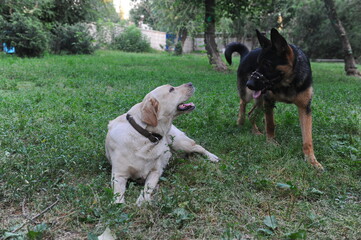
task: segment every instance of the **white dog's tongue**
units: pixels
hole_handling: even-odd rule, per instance
[[[180,104],[178,107],[179,110],[184,110],[189,109],[195,106],[194,103],[182,103],[184,104]]]
[[[262,92],[263,91],[253,91],[253,98],[256,99],[260,97]]]

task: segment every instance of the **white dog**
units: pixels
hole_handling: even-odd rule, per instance
[[[108,131],[105,145],[107,158],[112,163],[112,183],[116,199],[116,203],[124,203],[124,194],[128,178],[135,179],[145,179],[145,186],[136,202],[139,207],[145,201],[149,201],[152,193],[157,184],[159,179],[171,156],[170,147],[175,150],[181,150],[188,153],[193,152],[204,154],[211,161],[218,162],[219,158],[206,150],[201,146],[196,144],[195,141],[189,138],[172,124],[173,119],[181,114],[190,112],[195,109],[194,103],[185,103],[193,94],[195,90],[191,82],[177,87],[173,87],[169,85],[164,85],[157,88],[146,95],[142,102],[135,105],[126,113],[111,121],[108,126]]]

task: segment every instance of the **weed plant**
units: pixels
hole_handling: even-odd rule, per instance
[[[361,83],[359,79],[344,76],[342,64],[313,63],[315,95],[312,104],[314,145],[316,156],[327,171],[319,173],[303,160],[301,133],[296,106],[278,103],[275,110],[276,136],[280,146],[266,144],[265,137],[252,135],[249,122],[241,129],[236,124],[239,100],[236,84],[236,62],[228,74],[214,72],[205,56],[195,55],[171,56],[164,53],[139,54],[114,51],[96,51],[94,55],[58,56],[48,55],[41,59],[24,59],[13,56],[0,55],[0,237],[8,236],[49,239],[93,239],[108,227],[120,239],[359,239],[361,226],[360,204],[361,146]],[[182,153],[174,153],[169,165],[162,177],[153,201],[139,208],[134,204],[143,186],[133,182],[128,183],[125,205],[112,205],[113,196],[110,184],[110,166],[105,157],[104,144],[108,121],[122,114],[157,86],[168,83],[178,85],[192,81],[197,90],[191,100],[197,105],[196,111],[175,120],[176,125],[199,143],[223,159],[218,163],[212,163],[198,155],[186,156]],[[54,206],[32,221],[28,221],[55,202]],[[24,227],[16,230],[25,221]],[[261,130],[264,123],[260,120]]]

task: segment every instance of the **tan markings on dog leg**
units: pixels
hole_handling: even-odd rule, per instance
[[[312,115],[310,106],[312,98],[312,89],[310,86],[310,88],[298,95],[295,100],[295,104],[297,105],[298,109],[301,128],[302,133],[303,145],[303,150],[305,157],[306,161],[307,161],[316,168],[320,170],[323,170],[323,166],[317,161],[315,156],[314,154],[312,136]]]
[[[303,150],[305,157],[306,161],[307,161],[316,168],[320,170],[324,170],[321,164],[317,161],[315,156],[314,154],[312,138],[312,117],[311,113],[307,113],[307,109],[306,108],[298,107],[300,122],[302,134],[303,144]]]
[[[265,103],[265,115],[266,133],[267,141],[271,141],[272,142],[275,136],[275,130],[274,115],[273,111],[274,107],[274,103]]]
[[[256,101],[256,102],[252,108],[248,113],[248,118],[249,118],[252,125],[252,133],[256,135],[262,135],[262,134],[259,129],[256,123],[257,118],[262,111],[261,109],[262,107],[263,101]]]
[[[313,89],[314,88],[310,87],[309,88],[302,92],[298,94],[295,98],[293,102],[296,106],[300,107],[304,107],[304,108],[309,104],[310,100],[312,100],[313,93]]]
[[[261,131],[260,131],[258,127],[254,122],[252,125],[252,133],[255,135],[263,135]]]
[[[274,120],[273,111],[265,114],[266,124],[266,132],[267,140],[270,140],[274,139],[275,135],[275,127]]]
[[[245,114],[247,102],[244,100],[240,99],[240,103],[239,112],[238,116],[237,123],[239,126],[243,125],[245,121]]]

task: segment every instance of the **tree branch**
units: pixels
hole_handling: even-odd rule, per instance
[[[60,201],[57,197],[57,200],[49,206],[46,208],[40,213],[32,218],[27,220],[21,225],[17,228],[12,231],[12,233],[15,233],[16,232],[25,226],[25,225],[39,217],[48,211],[56,205]]]

